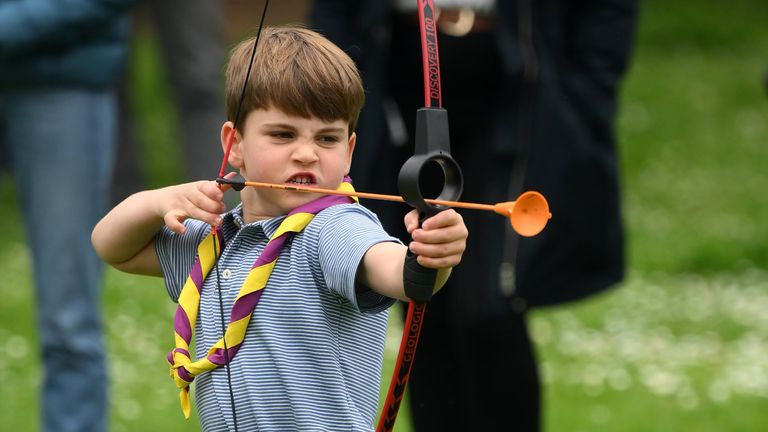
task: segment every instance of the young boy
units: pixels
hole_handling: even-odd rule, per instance
[[[405,225],[413,240],[407,248],[384,232],[374,214],[348,198],[248,187],[241,191],[241,204],[226,214],[222,190],[213,181],[202,181],[137,193],[114,208],[94,229],[92,239],[95,248],[104,261],[126,272],[164,276],[170,297],[181,305],[175,319],[177,347],[170,356],[172,375],[181,388],[183,405],[188,383],[196,375],[196,402],[204,431],[233,429],[232,410],[225,367],[216,368],[214,364],[229,361],[238,430],[372,430],[376,413],[388,309],[395,299],[407,300],[403,291],[403,264],[407,249],[419,255],[419,263],[431,269],[449,269],[460,262],[468,233],[461,217],[453,210],[444,211],[418,225],[418,214],[413,210],[405,216]],[[345,183],[356,141],[354,126],[365,97],[356,67],[349,57],[318,33],[298,28],[264,28],[241,110],[243,114],[228,161],[246,180],[334,189]],[[253,43],[250,39],[234,49],[227,70],[227,96],[228,118],[221,131],[222,146],[231,130]],[[211,224],[218,228],[225,243],[216,270],[212,270],[215,238],[209,235]],[[223,349],[219,289],[223,298],[227,327],[227,356]],[[281,233],[294,218],[301,220],[279,247]],[[196,335],[196,356],[186,356],[192,332]],[[253,273],[273,265],[273,269],[256,278]],[[240,304],[249,306],[243,315]],[[258,278],[264,286],[253,285]]]

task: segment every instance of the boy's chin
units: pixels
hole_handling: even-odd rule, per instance
[[[298,193],[294,192],[295,196],[288,196],[281,200],[280,207],[287,213],[296,208],[302,205],[306,204],[315,200],[323,196],[322,194],[308,193]]]

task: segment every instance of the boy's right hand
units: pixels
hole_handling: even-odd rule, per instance
[[[128,197],[109,212],[95,227],[92,234],[92,243],[99,256],[107,263],[123,271],[148,275],[161,275],[162,273],[154,248],[154,239],[164,223],[173,232],[180,234],[185,232],[184,221],[188,218],[194,218],[215,226],[221,223],[220,215],[227,209],[223,201],[224,193],[230,186],[221,187],[214,181],[198,181],[154,190],[139,192]],[[236,175],[230,172],[227,177]]]
[[[166,226],[172,231],[182,235],[185,231],[184,221],[188,218],[200,220],[214,226],[221,225],[221,215],[226,209],[226,205],[223,200],[225,191],[230,189],[230,185],[220,185],[214,181],[198,181],[169,187],[169,200],[163,202],[160,211]],[[229,173],[226,178],[232,177],[236,173]]]

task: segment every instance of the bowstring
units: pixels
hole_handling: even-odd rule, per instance
[[[229,354],[226,339],[226,330],[227,328],[224,316],[224,311],[219,269],[218,262],[218,241],[216,228],[212,226],[215,263],[216,286],[217,288],[220,317],[220,323],[223,335],[222,338],[224,358],[226,366],[226,374],[233,419],[234,431],[237,432],[237,419],[234,395],[232,384]],[[253,65],[260,37],[269,3],[269,0],[265,0],[256,36],[251,53],[249,63],[244,80],[240,96],[233,121],[233,125],[225,151],[219,174],[220,179],[224,176],[227,165],[228,158],[240,116],[242,107]],[[223,187],[220,183],[219,188]]]

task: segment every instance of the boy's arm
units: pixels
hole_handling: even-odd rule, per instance
[[[403,285],[403,269],[406,253],[408,249],[417,254],[419,264],[427,268],[448,270],[440,275],[437,288],[441,288],[446,280],[450,269],[458,264],[466,247],[467,231],[461,216],[450,208],[426,220],[418,228],[418,213],[414,210],[405,216],[405,225],[413,240],[408,247],[396,243],[388,242],[377,243],[366,252],[358,272],[357,278],[359,282],[380,294],[389,297],[407,301]]]
[[[120,270],[132,273],[161,276],[162,274],[154,246],[154,238],[164,224],[174,232],[181,234],[185,232],[184,220],[188,218],[198,219],[209,224],[217,225],[221,222],[220,214],[226,209],[223,200],[223,193],[213,181],[199,181],[190,183],[137,193],[127,198],[106,215],[96,226],[92,234],[92,243],[98,255],[107,263]]]

